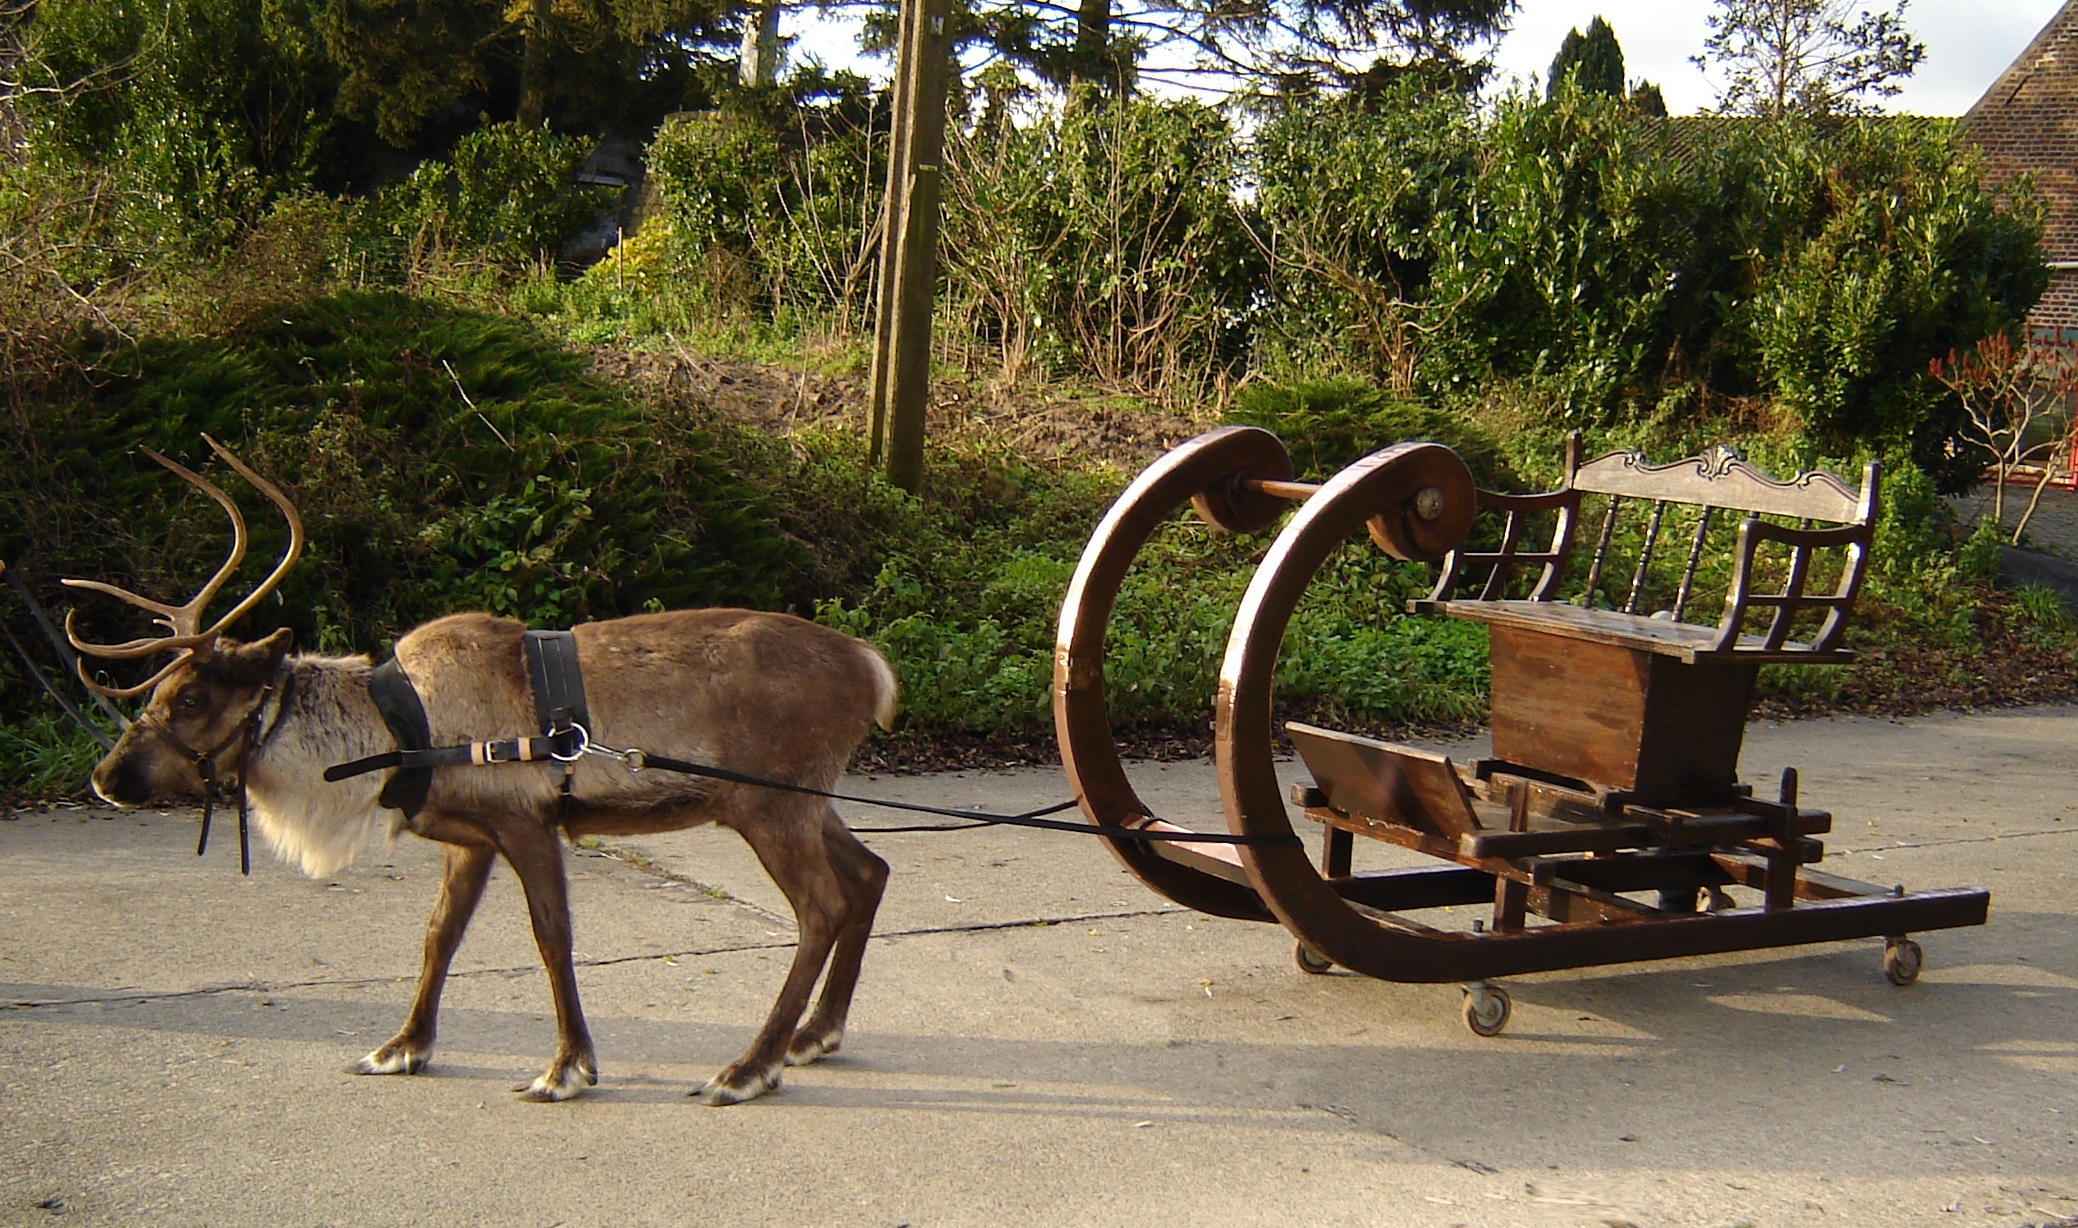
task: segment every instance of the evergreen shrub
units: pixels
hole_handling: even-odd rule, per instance
[[[222,336],[147,339],[103,358],[107,379],[87,400],[33,405],[7,446],[10,480],[0,487],[0,556],[27,576],[92,576],[148,593],[187,593],[215,568],[229,528],[213,504],[137,452],[144,445],[199,466],[207,431],[286,490],[300,507],[311,539],[307,558],[247,630],[265,632],[270,616],[295,628],[302,644],[327,650],[374,649],[421,620],[458,609],[486,608],[546,626],[664,606],[806,604],[807,552],[777,526],[774,500],[735,472],[766,445],[685,422],[661,422],[584,374],[585,356],[550,343],[521,321],[385,292],[350,291],[257,313]],[[249,570],[264,567],[285,533],[278,513],[232,474],[219,482],[241,505],[255,536]],[[134,612],[111,601],[80,601],[83,625],[102,638],[131,638]]]
[[[482,126],[460,139],[448,160],[426,159],[406,178],[383,188],[359,207],[360,230],[385,258],[395,276],[419,270],[432,260],[505,269],[553,262],[565,238],[596,219],[610,203],[607,191],[575,182],[590,142],[509,122]]]
[[[1279,247],[1257,329],[1268,362],[1364,372],[1402,394],[1470,405],[1500,383],[1544,388],[1555,425],[1615,427],[1649,421],[1693,447],[1714,441],[1729,404],[1767,402],[1782,428],[1830,455],[1903,448],[1947,490],[1974,481],[1974,458],[1953,446],[1958,410],[1926,373],[1927,359],[2014,324],[2042,292],[2038,205],[2023,189],[2002,202],[1985,184],[1977,156],[1958,149],[1949,121],[1880,116],[1768,121],[1716,116],[1643,117],[1621,99],[1564,89],[1549,100],[1510,93],[1481,115],[1459,101],[1414,95],[1308,103],[1266,125],[1255,144],[1261,224]]]

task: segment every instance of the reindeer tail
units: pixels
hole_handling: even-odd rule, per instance
[[[859,640],[859,646],[875,677],[874,721],[884,730],[891,730],[899,709],[899,685],[894,671],[881,653],[871,645]]]

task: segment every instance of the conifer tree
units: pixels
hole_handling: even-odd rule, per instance
[[[1302,95],[1324,88],[1364,89],[1406,75],[1473,88],[1488,70],[1482,47],[1506,30],[1514,0],[1215,0],[971,0],[955,17],[958,44],[1013,63],[1058,86],[1087,81],[1111,92],[1128,93],[1140,80],[1181,82],[1202,93],[1214,81],[1228,82],[1237,93]],[[894,0],[884,0],[885,7],[868,20],[865,44],[881,50],[893,46]]]
[[[1552,64],[1547,85],[1547,97],[1554,96],[1570,77],[1579,91],[1621,98],[1625,96],[1624,56],[1613,29],[1601,16],[1596,15],[1584,35],[1578,28],[1570,30]]]
[[[572,110],[596,121],[653,83],[733,42],[729,0],[362,0],[303,0],[324,5],[318,22],[329,58],[344,72],[340,100],[349,113],[371,116],[384,140],[406,147],[429,120],[458,105],[478,107],[495,118],[511,117],[530,127]]]

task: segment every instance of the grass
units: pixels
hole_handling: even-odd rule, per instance
[[[0,723],[0,803],[79,797],[85,795],[87,777],[104,752],[102,746],[63,715],[38,711],[14,722]]]

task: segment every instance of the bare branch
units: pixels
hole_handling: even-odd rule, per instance
[[[1720,110],[1777,118],[1793,112],[1827,113],[1862,109],[1861,95],[1894,96],[1924,57],[1926,49],[1903,24],[1908,0],[1898,0],[1890,10],[1855,10],[1855,0],[1717,0],[1716,11],[1707,18],[1711,31],[1702,54],[1691,59],[1700,68],[1724,72],[1718,103]]]

